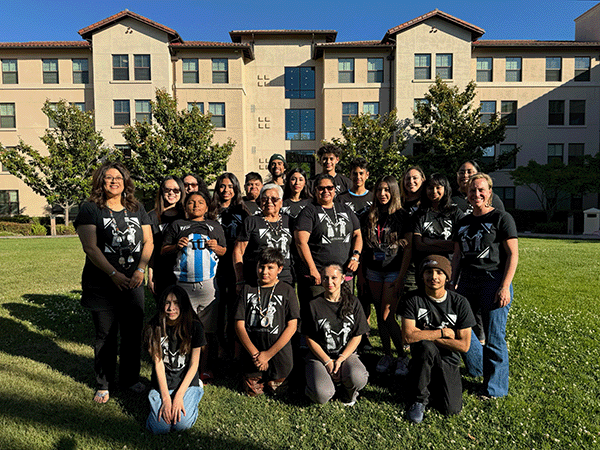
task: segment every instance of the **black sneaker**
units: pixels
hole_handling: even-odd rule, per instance
[[[425,407],[424,403],[416,402],[408,409],[407,414],[407,416],[410,421],[414,423],[421,423],[423,419]]]

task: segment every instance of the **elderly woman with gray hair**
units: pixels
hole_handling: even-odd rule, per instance
[[[279,184],[269,183],[264,185],[257,200],[262,210],[262,214],[248,217],[244,220],[244,224],[235,244],[233,252],[233,260],[235,269],[238,292],[244,284],[256,285],[257,279],[256,266],[260,252],[267,247],[277,248],[284,254],[284,266],[278,278],[282,281],[292,284],[290,248],[292,244],[293,234],[291,229],[289,216],[281,214],[283,191]]]

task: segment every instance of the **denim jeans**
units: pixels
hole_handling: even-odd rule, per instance
[[[148,398],[150,403],[151,410],[146,423],[146,427],[154,434],[164,434],[173,431],[180,431],[188,429],[192,427],[196,421],[198,416],[198,404],[204,393],[202,386],[189,386],[185,393],[183,401],[186,415],[181,414],[180,421],[175,424],[167,424],[162,417],[159,419],[158,415],[162,404],[162,400],[160,394],[157,390],[153,389],[149,392]],[[172,395],[174,390],[168,391]]]
[[[469,373],[473,376],[483,376],[483,392],[489,396],[500,397],[508,395],[509,381],[509,359],[506,341],[506,323],[513,296],[513,287],[510,285],[510,293],[511,303],[501,308],[496,303],[496,293],[501,284],[503,273],[499,271],[488,273],[484,272],[475,274],[467,270],[462,272],[457,292],[467,298],[472,306],[473,310],[480,308],[486,337],[486,342],[483,347],[472,331],[470,350],[464,355],[465,364]]]

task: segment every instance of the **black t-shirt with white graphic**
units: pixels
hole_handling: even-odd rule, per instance
[[[235,314],[234,320],[244,320],[245,328],[251,341],[259,351],[265,351],[272,347],[286,328],[289,321],[300,318],[298,302],[294,289],[286,283],[279,282],[273,287],[260,288],[256,286],[244,285],[239,297]],[[291,342],[288,342],[269,362],[267,373],[270,378],[277,379],[287,377],[293,368],[293,359]],[[245,351],[244,357],[244,370],[250,373],[257,371],[251,360],[251,356]]]
[[[351,312],[343,317],[339,317],[338,313],[341,307],[341,302],[331,302],[327,300],[321,295],[312,300],[307,307],[302,313],[302,333],[313,340],[322,347],[328,356],[335,359],[343,352],[349,342],[353,337],[362,335],[368,332],[369,328],[363,309],[358,300],[355,296],[351,296],[352,300],[352,305]],[[316,358],[311,352],[308,357]]]
[[[154,248],[152,257],[155,287],[158,296],[161,290],[170,285],[175,283],[175,278],[173,277],[172,268],[175,262],[175,254],[169,254],[161,255],[161,250],[163,243],[163,238],[167,228],[171,224],[176,220],[185,219],[185,214],[180,211],[173,215],[162,214],[159,221],[156,209],[148,213],[151,223],[153,236]]]
[[[244,200],[244,203],[250,213],[250,215],[260,215],[262,214],[262,210],[258,204],[257,201],[253,200]]]
[[[351,189],[352,185],[352,181],[346,176],[338,172],[333,178],[333,183],[336,189],[336,197],[345,192]],[[318,174],[309,179],[309,188],[311,192],[314,192],[316,178],[320,175]]]
[[[76,228],[82,225],[94,225],[96,229],[97,246],[112,266],[120,272],[124,273],[127,277],[131,277],[138,266],[143,248],[143,233],[142,226],[151,224],[147,213],[141,204],[137,211],[133,212],[124,209],[120,211],[112,211],[108,208],[99,208],[97,204],[92,202],[83,202],[74,223]],[[87,256],[82,275],[82,287],[84,291],[84,298],[82,302],[93,301],[85,292],[88,288],[95,291],[120,292],[108,275],[95,265]],[[92,304],[88,305],[83,304],[92,308]]]
[[[161,339],[161,346],[163,354],[163,361],[165,368],[165,373],[167,384],[169,390],[177,390],[187,373],[191,358],[191,351],[184,355],[180,353],[179,348],[181,344],[181,340],[176,335],[175,328],[167,325],[166,329],[167,335]],[[204,332],[201,322],[196,320],[193,324],[191,342],[191,349],[198,348],[206,345],[206,341]],[[159,390],[158,381],[155,368],[153,367],[151,383],[153,389]],[[197,370],[189,386],[199,386],[198,370]]]
[[[217,277],[220,279],[232,279],[234,276],[233,259],[232,261],[233,248],[238,236],[241,231],[244,219],[248,216],[248,211],[241,205],[234,205],[222,210],[219,214],[217,220],[221,225],[225,234],[227,251],[222,258],[218,268]]]
[[[238,237],[239,241],[248,243],[243,257],[244,275],[244,281],[249,284],[256,285],[257,275],[256,269],[260,253],[264,248],[271,247],[280,250],[284,256],[284,264],[283,269],[278,278],[288,283],[292,284],[291,265],[291,257],[290,248],[292,244],[292,231],[290,225],[290,218],[285,215],[281,215],[281,220],[277,222],[269,222],[262,216],[249,216],[244,221],[242,229]]]
[[[470,214],[473,210],[472,205],[468,201],[466,195],[461,194],[452,197],[452,202],[456,204],[460,210],[466,214]],[[498,195],[492,192],[492,206],[496,209],[501,211],[505,211],[505,207],[502,201]]]
[[[424,291],[419,290],[405,302],[404,308],[401,314],[403,318],[414,320],[417,328],[421,330],[432,330],[444,328],[450,328],[455,331],[473,327],[476,322],[469,304],[466,298],[452,291],[447,291],[447,298],[443,301],[438,303],[432,300],[426,295]],[[440,353],[443,359],[447,362],[454,365],[458,365],[460,361],[460,353],[439,346]]]
[[[367,191],[361,195],[354,194],[352,191],[348,190],[348,191],[342,194],[337,197],[338,202],[343,203],[350,207],[357,216],[361,224],[365,222],[364,221],[369,212],[370,208],[373,203],[374,199],[374,195],[372,191]]]
[[[292,201],[290,198],[283,200],[283,205],[279,213],[287,215],[294,220],[291,221],[294,223],[297,218],[302,210],[310,203],[311,203],[311,199],[302,199],[298,201]]]
[[[404,254],[403,248],[397,244],[397,241],[404,238],[406,234],[411,232],[411,220],[408,213],[405,210],[401,209],[395,212],[390,216],[386,213],[381,213],[377,225],[375,242],[367,238],[370,235],[365,227],[363,232],[363,236],[365,243],[362,260],[367,269],[380,272],[395,272],[400,270]],[[395,239],[391,236],[392,232],[397,234]]]
[[[360,230],[359,220],[349,207],[340,203],[335,203],[332,208],[326,209],[319,205],[311,204],[307,205],[299,215],[296,230],[310,232],[308,243],[314,262],[318,270],[322,269],[326,263],[334,262],[344,267],[351,255],[354,230]],[[303,264],[298,269],[297,274],[309,274],[308,268]]]
[[[419,209],[413,217],[414,225],[413,230],[413,234],[426,238],[438,240],[452,241],[452,235],[454,227],[459,220],[464,217],[464,213],[457,207],[453,207],[452,211],[444,212],[435,211],[430,208],[426,210]],[[418,268],[422,259],[431,254],[437,254],[450,259],[453,252],[436,251],[420,252],[413,246],[413,258]]]
[[[512,238],[517,238],[517,230],[515,222],[511,215],[507,212],[494,209],[489,213],[479,216],[471,214],[465,216],[457,222],[453,236],[454,242],[459,242],[462,255],[461,267],[477,271],[504,271],[507,256],[502,242]]]

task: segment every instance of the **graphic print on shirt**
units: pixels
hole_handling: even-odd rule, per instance
[[[173,351],[170,350],[169,345],[169,341],[168,337],[161,337],[161,346],[163,354],[163,360],[166,372],[174,373],[178,372],[182,370],[186,367],[186,357],[179,352],[179,348],[177,348]]]
[[[452,220],[448,218],[442,218],[441,222],[436,220],[434,221],[425,221],[423,224],[423,235],[433,238],[440,238],[444,240],[449,240],[452,235]]]
[[[136,217],[130,217],[126,215],[124,218],[126,228],[122,230],[117,229],[116,221],[111,217],[108,218],[104,217],[103,220],[104,229],[109,231],[112,235],[112,240],[110,244],[107,241],[105,244],[104,253],[121,253],[120,249],[130,249],[131,253],[137,253],[141,252],[141,248],[142,242],[135,242],[136,231],[141,229],[140,219]]]
[[[277,308],[281,308],[283,304],[283,295],[271,295],[266,307],[262,307],[259,294],[257,293],[248,292],[247,297],[247,305],[250,310],[250,314],[247,326],[250,328],[265,328],[269,334],[278,335],[280,331],[278,324],[274,324],[274,318]]]
[[[350,201],[347,201],[343,203],[347,206],[360,218],[364,215],[368,213],[371,207],[373,202],[369,201],[366,202],[364,206],[357,211],[354,203]]]
[[[288,229],[281,228],[276,232],[270,228],[258,228],[259,237],[262,242],[266,241],[267,246],[278,249],[284,255],[284,259],[290,259],[290,248],[292,240],[292,236]]]
[[[349,243],[351,241],[352,233],[349,226],[346,225],[353,223],[346,212],[340,212],[336,214],[336,219],[335,223],[328,214],[324,212],[318,212],[317,215],[319,223],[325,222],[325,231],[322,236],[321,243],[324,244],[330,244],[337,242]]]
[[[473,225],[470,226],[466,225],[459,228],[458,234],[461,244],[461,251],[466,255],[473,255],[478,259],[488,258],[490,255],[490,246],[483,247],[482,243],[484,234],[489,234],[493,229],[493,223],[481,223],[476,232],[469,235],[469,231],[473,229]]]
[[[333,329],[331,322],[326,318],[318,319],[317,324],[318,329],[322,331],[325,338],[325,351],[329,354],[337,354],[341,353],[350,339],[352,330],[355,322],[355,318],[353,314],[349,314],[343,318],[341,327],[337,330]]]
[[[433,324],[432,317],[435,317],[431,313],[429,309],[423,308],[418,308],[417,322],[418,328],[423,329],[428,329],[455,328],[457,321],[457,314],[448,314],[444,313],[440,324]]]
[[[222,226],[224,230],[224,233],[228,241],[237,237],[239,227],[241,227],[243,222],[242,214],[229,214],[230,219],[228,223],[224,223],[223,218],[223,214],[222,214],[216,219]]]
[[[178,280],[182,282],[200,282],[210,280],[215,276],[218,263],[218,256],[211,250],[206,247],[206,243],[209,239],[209,236],[199,233],[192,233],[187,236],[188,240],[188,246],[178,253],[174,269],[174,273]],[[208,229],[212,231],[213,227],[207,224]],[[189,228],[189,226],[185,226],[181,229]]]

